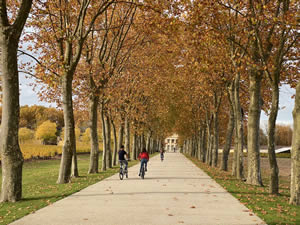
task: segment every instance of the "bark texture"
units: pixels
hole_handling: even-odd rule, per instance
[[[89,103],[89,111],[90,125],[89,123],[90,131],[91,148],[90,157],[90,163],[88,172],[89,174],[98,173],[99,171],[99,149],[98,130],[98,111],[99,97],[92,92],[90,96]],[[92,91],[95,87],[94,82],[92,78],[90,78],[90,85],[92,89]]]
[[[107,114],[105,117],[106,136],[106,165],[108,168],[112,168],[112,160],[111,143],[111,129],[110,118]]]
[[[126,115],[125,122],[125,149],[128,154],[128,158],[130,159],[131,158],[130,149],[130,126],[129,121],[127,116]]]
[[[293,112],[293,140],[292,144],[291,161],[291,186],[290,191],[291,195],[290,200],[290,204],[296,205],[300,205],[300,82],[298,82],[298,84],[296,88],[296,93],[295,104]]]
[[[151,131],[149,131],[147,137],[146,146],[146,150],[149,154],[150,151],[150,147],[151,137],[151,134],[152,136]]]
[[[106,132],[105,117],[104,112],[103,105],[102,103],[101,111],[101,115],[102,131],[103,146],[102,161],[102,166],[101,170],[104,171],[106,171],[107,167],[106,163],[107,151],[107,146],[106,142],[107,144]]]
[[[69,72],[62,77],[62,88],[63,100],[64,122],[64,130],[65,128],[64,143],[62,153],[60,168],[57,183],[61,184],[70,182],[71,173],[72,159],[74,159],[72,175],[78,176],[78,171],[74,171],[78,168],[75,161],[76,159],[76,154],[74,158],[74,154],[76,153],[75,128],[73,111],[72,94],[72,79],[73,73]]]
[[[118,150],[120,150],[122,145],[123,145],[124,133],[124,128],[123,121],[122,121],[119,128],[118,143]]]
[[[113,132],[114,145],[113,150],[113,158],[112,160],[113,166],[117,165],[117,158],[118,146],[117,133],[115,125],[113,120],[111,120],[111,124]]]
[[[228,159],[232,142],[232,138],[234,129],[234,108],[232,98],[234,90],[233,89],[233,84],[232,82],[228,89],[228,93],[227,95],[229,103],[229,118],[227,127],[226,140],[223,151],[222,155],[222,159],[220,169],[226,171],[228,171]]]
[[[135,160],[137,159],[137,134],[138,133],[134,132],[132,143],[132,159]]]
[[[262,74],[254,69],[250,73],[250,85],[249,89],[250,99],[249,111],[248,122],[248,137],[247,135],[248,143],[248,166],[247,183],[254,185],[262,186],[261,170],[260,165],[260,157],[259,127],[262,101],[261,96],[261,84]]]
[[[206,128],[204,125],[203,129],[201,141],[201,159],[203,163],[205,162],[205,158],[207,149],[206,142]]]
[[[269,193],[274,194],[279,194],[279,170],[275,153],[275,133],[276,121],[278,112],[279,102],[279,88],[276,81],[275,80],[276,84],[272,86],[272,102],[268,123],[268,154],[270,169],[271,170],[270,177]]]
[[[236,144],[236,177],[239,179],[244,179],[244,177],[243,170],[244,172],[243,163],[243,150],[244,146],[243,139],[243,116],[242,109],[240,103],[239,87],[240,85],[240,73],[237,73],[235,77],[234,84],[234,101],[235,129],[236,133],[235,137],[237,141]]]
[[[2,102],[2,112],[1,135],[0,133],[1,141],[1,151],[2,183],[0,202],[16,202],[22,198],[22,175],[23,157],[19,145],[18,137],[19,119],[19,115],[20,111],[19,106],[19,80],[17,56],[17,52],[19,40],[31,8],[32,2],[31,0],[23,0],[16,18],[13,25],[9,24],[7,16],[5,1],[0,2],[1,7],[0,10],[0,37],[1,59]]]
[[[218,112],[215,112],[214,115],[214,141],[213,145],[212,162],[212,166],[217,167],[218,157],[219,140],[219,127],[218,116]]]
[[[206,138],[207,136],[207,144],[206,157],[205,162],[210,165],[211,159],[211,144],[212,146],[211,137],[211,121],[210,116],[207,112],[206,117],[206,121],[207,133]]]

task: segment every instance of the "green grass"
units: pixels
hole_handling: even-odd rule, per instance
[[[218,183],[223,187],[235,197],[243,204],[251,210],[257,215],[265,221],[268,225],[287,224],[300,224],[300,207],[294,206],[288,204],[290,194],[289,185],[286,179],[280,180],[280,196],[272,195],[268,194],[268,186],[262,187],[255,186],[249,185],[241,181],[230,175],[230,172],[221,171],[216,168],[212,168],[196,159],[190,157],[186,155],[193,163],[203,170]],[[264,176],[264,183],[267,184],[269,179]]]
[[[277,155],[276,153],[276,158],[291,158],[291,153],[278,153]],[[261,155],[260,153],[261,157],[268,157],[268,153],[261,153]]]
[[[278,153],[277,155],[276,153],[276,158],[291,158],[291,153]],[[268,153],[260,153],[260,156],[264,158],[267,158],[268,157]],[[244,153],[244,157],[247,157],[247,153]],[[233,153],[229,153],[232,154],[233,156]]]
[[[23,170],[23,198],[21,201],[14,203],[0,203],[0,224],[7,224],[22,217],[50,204],[82,189],[106,178],[118,172],[118,167],[115,167],[104,172],[100,172],[99,174],[95,174],[87,175],[89,164],[89,155],[78,155],[79,178],[73,178],[70,184],[56,184],[56,182],[58,175],[60,161],[59,159],[43,160],[36,160],[24,163]],[[138,162],[137,161],[128,162],[130,167]],[[101,163],[100,162],[99,168],[101,168]],[[0,172],[0,178],[2,177]],[[1,178],[0,180],[0,186],[1,184]]]

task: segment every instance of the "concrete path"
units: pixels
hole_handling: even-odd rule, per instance
[[[119,180],[118,174],[91,186],[81,191],[40,210],[13,223],[13,225],[100,225],[165,225],[188,224],[201,225],[199,224],[224,225],[243,225],[266,224],[260,219],[254,215],[243,205],[222,188],[206,174],[182,155],[178,153],[166,153],[164,162],[161,162],[159,156],[150,159],[147,172],[144,180],[140,179],[138,175],[139,166],[135,166],[129,169],[129,179]]]

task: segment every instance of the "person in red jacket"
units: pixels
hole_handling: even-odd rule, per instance
[[[145,163],[145,171],[147,171],[147,163],[149,160],[149,155],[144,147],[143,150],[139,155],[138,158],[141,162],[140,170],[139,175],[140,176],[142,168],[143,168],[143,167]]]

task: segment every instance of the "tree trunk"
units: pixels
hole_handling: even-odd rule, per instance
[[[219,127],[218,116],[218,112],[215,112],[214,115],[214,140],[212,156],[212,165],[213,167],[217,167],[218,160],[218,156],[219,140]]]
[[[137,134],[138,133],[134,132],[133,138],[132,142],[133,140],[132,147],[132,154],[133,160],[136,160],[137,159],[136,155],[137,149]]]
[[[210,158],[210,145],[211,145],[210,141],[211,141],[210,129],[211,128],[207,127],[207,136],[206,134],[207,140],[207,144],[206,157],[205,161],[208,165],[209,164]]]
[[[236,177],[237,173],[237,166],[238,150],[238,144],[237,135],[235,131],[234,142],[234,150],[233,155],[232,166],[232,170],[231,175]]]
[[[219,110],[221,102],[222,96],[220,93],[219,97],[215,91],[214,94],[214,106],[215,110],[213,114],[214,124],[214,141],[212,157],[212,165],[215,167],[217,167],[218,160],[219,146],[219,119],[218,121],[219,114]]]
[[[71,176],[74,177],[79,177],[78,167],[77,158],[77,153],[75,152],[76,148],[75,146],[74,150],[75,149],[73,153],[72,160],[72,171]],[[75,130],[74,131],[75,133]],[[76,144],[76,141],[75,142]]]
[[[119,133],[118,146],[118,150],[120,150],[122,145],[123,145],[124,127],[123,121],[122,119],[119,129]]]
[[[156,144],[155,146],[156,140],[154,139],[152,139],[151,146],[151,154],[153,154],[156,150]]]
[[[229,119],[228,123],[226,136],[226,140],[223,151],[222,156],[221,166],[220,169],[226,171],[228,171],[228,159],[231,147],[232,142],[232,138],[234,129],[234,114],[232,96],[233,98],[233,81],[230,85],[230,86],[228,89],[228,95],[227,93],[229,104]]]
[[[193,141],[191,137],[189,140],[189,155],[192,156],[193,150]],[[173,150],[172,149],[172,151],[173,151]]]
[[[203,129],[201,141],[201,147],[202,151],[201,149],[202,154],[201,159],[204,164],[205,162],[206,157],[205,159],[207,149],[206,142],[206,127],[203,128]]]
[[[268,138],[267,136],[268,144],[268,154],[270,169],[271,171],[270,176],[270,180],[269,193],[272,194],[279,194],[279,171],[276,158],[275,149],[275,137],[276,121],[278,112],[279,102],[279,90],[277,80],[275,80],[272,89],[272,102],[268,123]]]
[[[295,104],[293,112],[293,138],[291,156],[291,184],[290,191],[291,195],[289,203],[295,205],[300,205],[300,82],[298,82],[296,89],[296,93]]]
[[[142,151],[142,135],[140,135],[139,138],[139,147],[137,153],[137,158],[138,156]]]
[[[255,71],[250,71],[250,85],[249,89],[250,97],[249,113],[248,120],[248,135],[247,139],[248,143],[248,168],[247,183],[254,185],[262,186],[262,182],[260,164],[260,151],[259,132],[260,118],[262,101],[261,96],[261,82],[262,76],[261,72],[256,71],[253,69]]]
[[[214,144],[214,136],[215,135],[211,134],[210,139],[210,144],[211,142],[209,152],[210,153],[209,156],[209,165],[212,166],[213,149],[214,145],[213,142]]]
[[[143,132],[141,135],[141,151],[145,148],[146,148],[145,138]]]
[[[2,92],[3,96],[2,101],[2,112],[1,135],[1,153],[2,177],[1,202],[15,202],[21,199],[22,195],[22,175],[23,157],[20,149],[18,140],[19,118],[20,109],[19,108],[19,82],[17,60],[17,54],[18,42],[9,41],[1,31],[1,60],[2,64],[1,70]]]
[[[208,165],[210,161],[210,157],[211,141],[211,134],[210,121],[208,111],[206,114],[206,118],[207,134],[207,145],[206,156],[206,160],[205,160]]]
[[[105,117],[106,136],[106,165],[108,168],[112,168],[112,161],[111,144],[111,133],[110,118],[107,114]]]
[[[19,80],[17,54],[19,40],[30,11],[32,2],[31,0],[26,1],[22,0],[16,20],[9,24],[7,14],[6,7],[4,7],[5,2],[1,1],[0,15],[0,34],[1,64],[2,100],[2,114],[0,139],[1,145],[2,184],[0,202],[16,202],[22,198],[22,175],[23,157],[20,148],[18,139],[19,119],[20,110],[19,101]]]
[[[151,131],[149,131],[147,137],[146,146],[146,150],[149,154],[150,148],[151,134]]]
[[[197,137],[194,135],[192,139],[193,153],[193,157],[196,157],[197,151]]]
[[[104,106],[102,102],[101,113],[102,130],[103,149],[102,158],[102,166],[101,170],[104,171],[106,171],[107,167],[106,163],[107,153],[107,146],[106,129],[105,121],[104,108],[103,110]]]
[[[240,74],[241,73],[237,72],[234,82],[234,98],[235,116],[235,122],[236,134],[235,138],[237,139],[237,144],[236,163],[236,177],[239,179],[244,179],[243,168],[243,141],[243,118],[242,111],[240,103],[239,89],[240,81]]]
[[[113,155],[113,166],[116,166],[117,164],[117,158],[118,144],[117,137],[116,128],[113,120],[111,120],[111,123],[113,130],[114,146]]]
[[[136,156],[135,156],[137,160],[140,150],[140,143],[141,145],[140,140],[141,140],[140,135],[137,134],[136,141]]]
[[[131,158],[130,149],[130,126],[129,121],[127,116],[126,115],[125,122],[125,149],[128,154],[128,158],[130,159]]]
[[[73,74],[74,73],[70,72],[65,74],[62,78],[62,90],[63,100],[62,105],[63,103],[64,121],[64,130],[65,128],[64,143],[62,153],[60,168],[59,175],[57,182],[59,184],[67,183],[70,181],[71,173],[71,165],[72,167],[72,175],[76,177],[78,176],[77,160],[76,155],[75,127],[73,111],[72,92],[72,86]]]
[[[222,155],[222,159],[220,169],[224,171],[228,171],[228,160],[231,147],[232,139],[234,128],[234,123],[233,114],[231,111],[230,114],[228,124],[226,137],[226,141],[224,147]]]
[[[202,152],[203,151],[202,146],[202,137],[203,129],[201,126],[198,136],[198,144],[197,142],[198,147],[197,158],[199,160],[201,160]]]
[[[90,124],[90,133],[91,145],[90,162],[88,174],[98,173],[99,171],[99,148],[98,133],[97,128],[98,128],[97,124],[98,120],[98,105],[99,97],[97,96],[92,95],[90,98],[90,103],[89,107],[90,111],[89,110]]]

